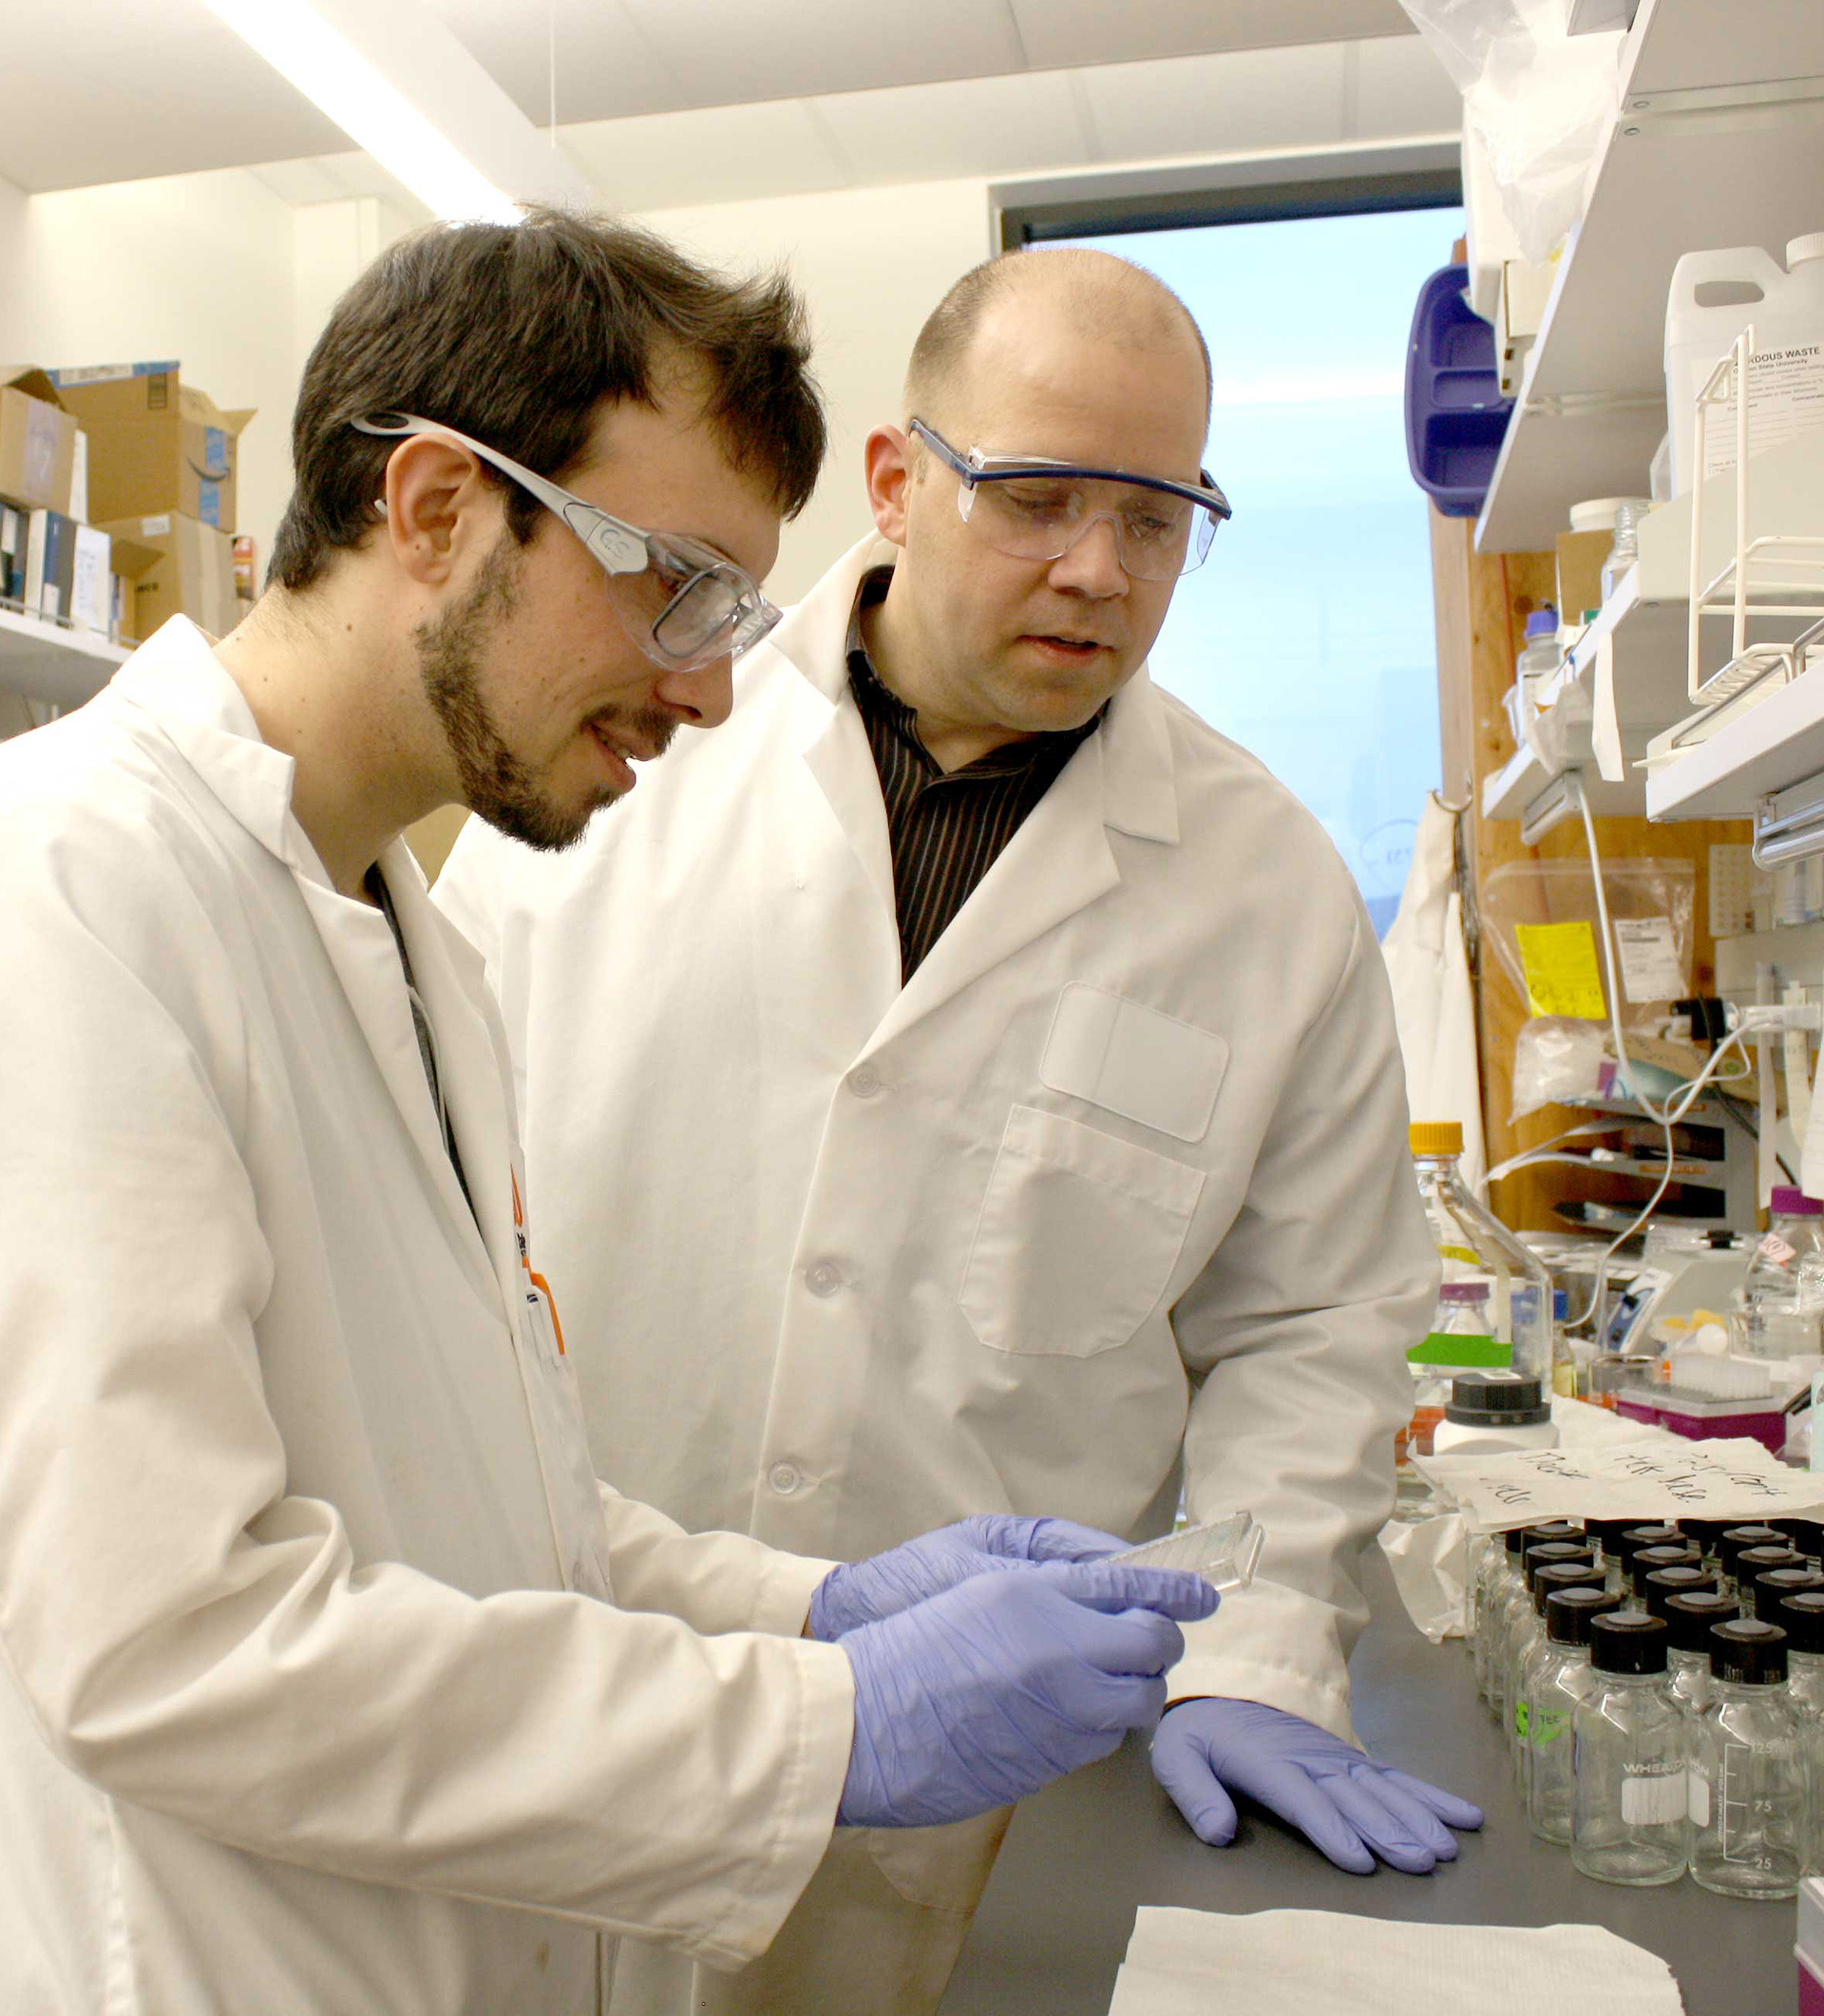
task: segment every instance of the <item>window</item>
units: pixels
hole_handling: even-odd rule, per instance
[[[1464,223],[1434,184],[1394,199],[1426,205],[1325,214],[1283,216],[1256,201],[1247,219],[1090,235],[1053,217],[1022,237],[1108,249],[1156,272],[1191,308],[1212,351],[1216,395],[1206,464],[1235,507],[1203,567],[1181,581],[1150,662],[1155,680],[1264,761],[1321,822],[1357,879],[1379,935],[1396,910],[1424,792],[1439,784],[1441,766],[1427,504],[1407,469],[1402,372],[1415,301],[1423,279],[1446,262]]]

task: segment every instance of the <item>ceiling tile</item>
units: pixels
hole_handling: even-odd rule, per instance
[[[58,8],[20,6],[8,12],[0,71],[0,174],[29,191],[59,189],[316,154],[347,145],[347,136],[196,0],[146,0],[135,8],[111,0],[61,0]]]
[[[1054,72],[964,80],[834,95],[814,103],[858,185],[997,175],[1082,164],[1090,159],[1074,106],[1069,75]]]
[[[1083,74],[1083,86],[1105,160],[1143,160],[1180,155],[1214,155],[1333,143],[1342,138],[1344,50],[1339,46],[1253,51],[1117,66]]]
[[[619,0],[522,0],[506,6],[500,0],[425,0],[428,6],[538,127],[549,125],[554,47],[558,121],[564,124],[675,109],[704,101],[689,94]]]
[[[1352,124],[1347,138],[1381,139],[1410,133],[1459,131],[1462,121],[1462,101],[1458,91],[1427,42],[1416,37],[1370,41],[1356,48]]]
[[[566,128],[564,147],[603,202],[627,211],[644,211],[764,195],[787,195],[848,185],[847,170],[802,103],[791,101],[635,117]]]
[[[1398,0],[1145,0],[1145,5],[1111,6],[1108,0],[1009,0],[1032,68],[1109,64],[1161,57],[1416,33]]]
[[[687,102],[703,105],[801,96],[1006,72],[1025,67],[1026,60],[1007,0],[740,0],[738,32],[732,32],[729,0],[621,0],[621,5],[680,84]]]

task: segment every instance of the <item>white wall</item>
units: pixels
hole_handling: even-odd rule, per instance
[[[775,600],[799,599],[843,550],[870,528],[862,477],[861,446],[872,426],[901,421],[901,388],[906,358],[922,321],[953,280],[994,250],[987,181],[973,179],[779,198],[653,212],[643,221],[717,265],[746,269],[786,262],[809,301],[815,345],[814,370],[828,402],[831,442],[824,476],[809,506],[787,530],[770,589]]]
[[[28,197],[0,183],[0,361],[57,366],[179,358],[185,376],[226,409],[256,407],[258,414],[242,437],[238,529],[254,534],[261,567],[290,488],[289,419],[298,375],[294,321],[294,210],[244,171],[229,170]]]

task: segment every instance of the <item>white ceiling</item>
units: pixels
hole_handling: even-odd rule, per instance
[[[720,200],[732,193],[776,193],[1359,137],[1413,129],[1408,114],[1421,100],[1440,106],[1433,130],[1455,124],[1457,100],[1393,0],[426,0],[536,124],[550,122],[554,67],[559,138],[602,192],[631,209]],[[31,192],[230,166],[291,162],[266,178],[294,202],[392,190],[347,156],[347,138],[195,0],[18,0],[0,38],[0,175]]]

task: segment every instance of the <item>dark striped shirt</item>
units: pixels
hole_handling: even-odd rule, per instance
[[[944,772],[918,737],[915,711],[887,690],[869,661],[861,628],[862,610],[883,599],[893,570],[881,566],[863,579],[852,613],[846,645],[850,682],[866,729],[887,814],[902,960],[902,984],[909,979],[1084,739],[1099,726],[1102,711],[1076,730],[1041,734],[1003,746],[953,771]]]

